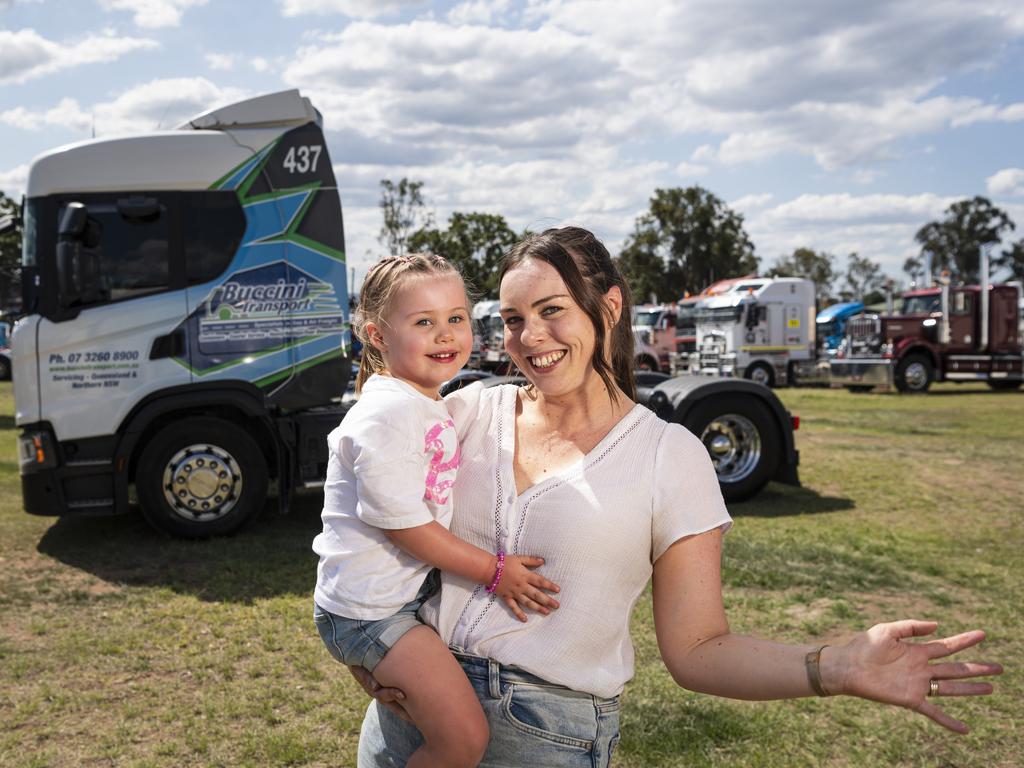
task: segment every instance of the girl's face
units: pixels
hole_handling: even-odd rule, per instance
[[[456,274],[415,276],[406,278],[396,292],[381,323],[367,323],[366,331],[371,343],[380,351],[389,374],[406,382],[428,397],[437,399],[439,386],[453,376],[468,360],[472,345],[472,330],[464,283]]]
[[[500,288],[501,313],[505,323],[504,341],[506,350],[513,361],[541,393],[549,397],[568,394],[601,381],[593,369],[592,359],[596,341],[594,328],[590,319],[572,298],[564,282],[554,267],[540,259],[527,259],[504,275]],[[615,317],[621,308],[616,305],[617,288],[605,296]]]

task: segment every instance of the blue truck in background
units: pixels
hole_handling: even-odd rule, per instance
[[[824,357],[830,358],[834,356],[845,336],[846,330],[846,323],[849,318],[864,312],[865,306],[862,302],[855,302],[846,302],[834,304],[820,311],[816,317],[816,335],[819,346],[819,358]]]

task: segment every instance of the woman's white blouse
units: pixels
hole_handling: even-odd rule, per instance
[[[423,617],[451,647],[524,669],[551,682],[604,697],[616,696],[634,673],[634,653],[629,634],[630,613],[651,576],[654,562],[677,539],[731,524],[709,456],[701,442],[683,427],[662,421],[641,405],[635,406],[581,462],[516,495],[513,470],[515,415],[518,387],[509,385],[487,388],[473,385],[445,399],[460,438],[462,460],[455,486],[452,533],[486,550],[543,557],[542,574],[561,586],[559,609],[546,616],[527,611],[529,621],[521,624],[501,601],[486,592],[483,586],[445,572],[441,594],[423,607]]]

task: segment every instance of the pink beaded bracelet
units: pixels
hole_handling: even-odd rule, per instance
[[[489,586],[485,589],[487,593],[494,593],[498,586],[502,576],[504,568],[505,554],[503,550],[498,550],[497,555],[497,565],[493,579]]]

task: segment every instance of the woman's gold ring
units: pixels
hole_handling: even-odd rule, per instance
[[[928,696],[939,696],[939,681],[934,678],[930,680]]]

